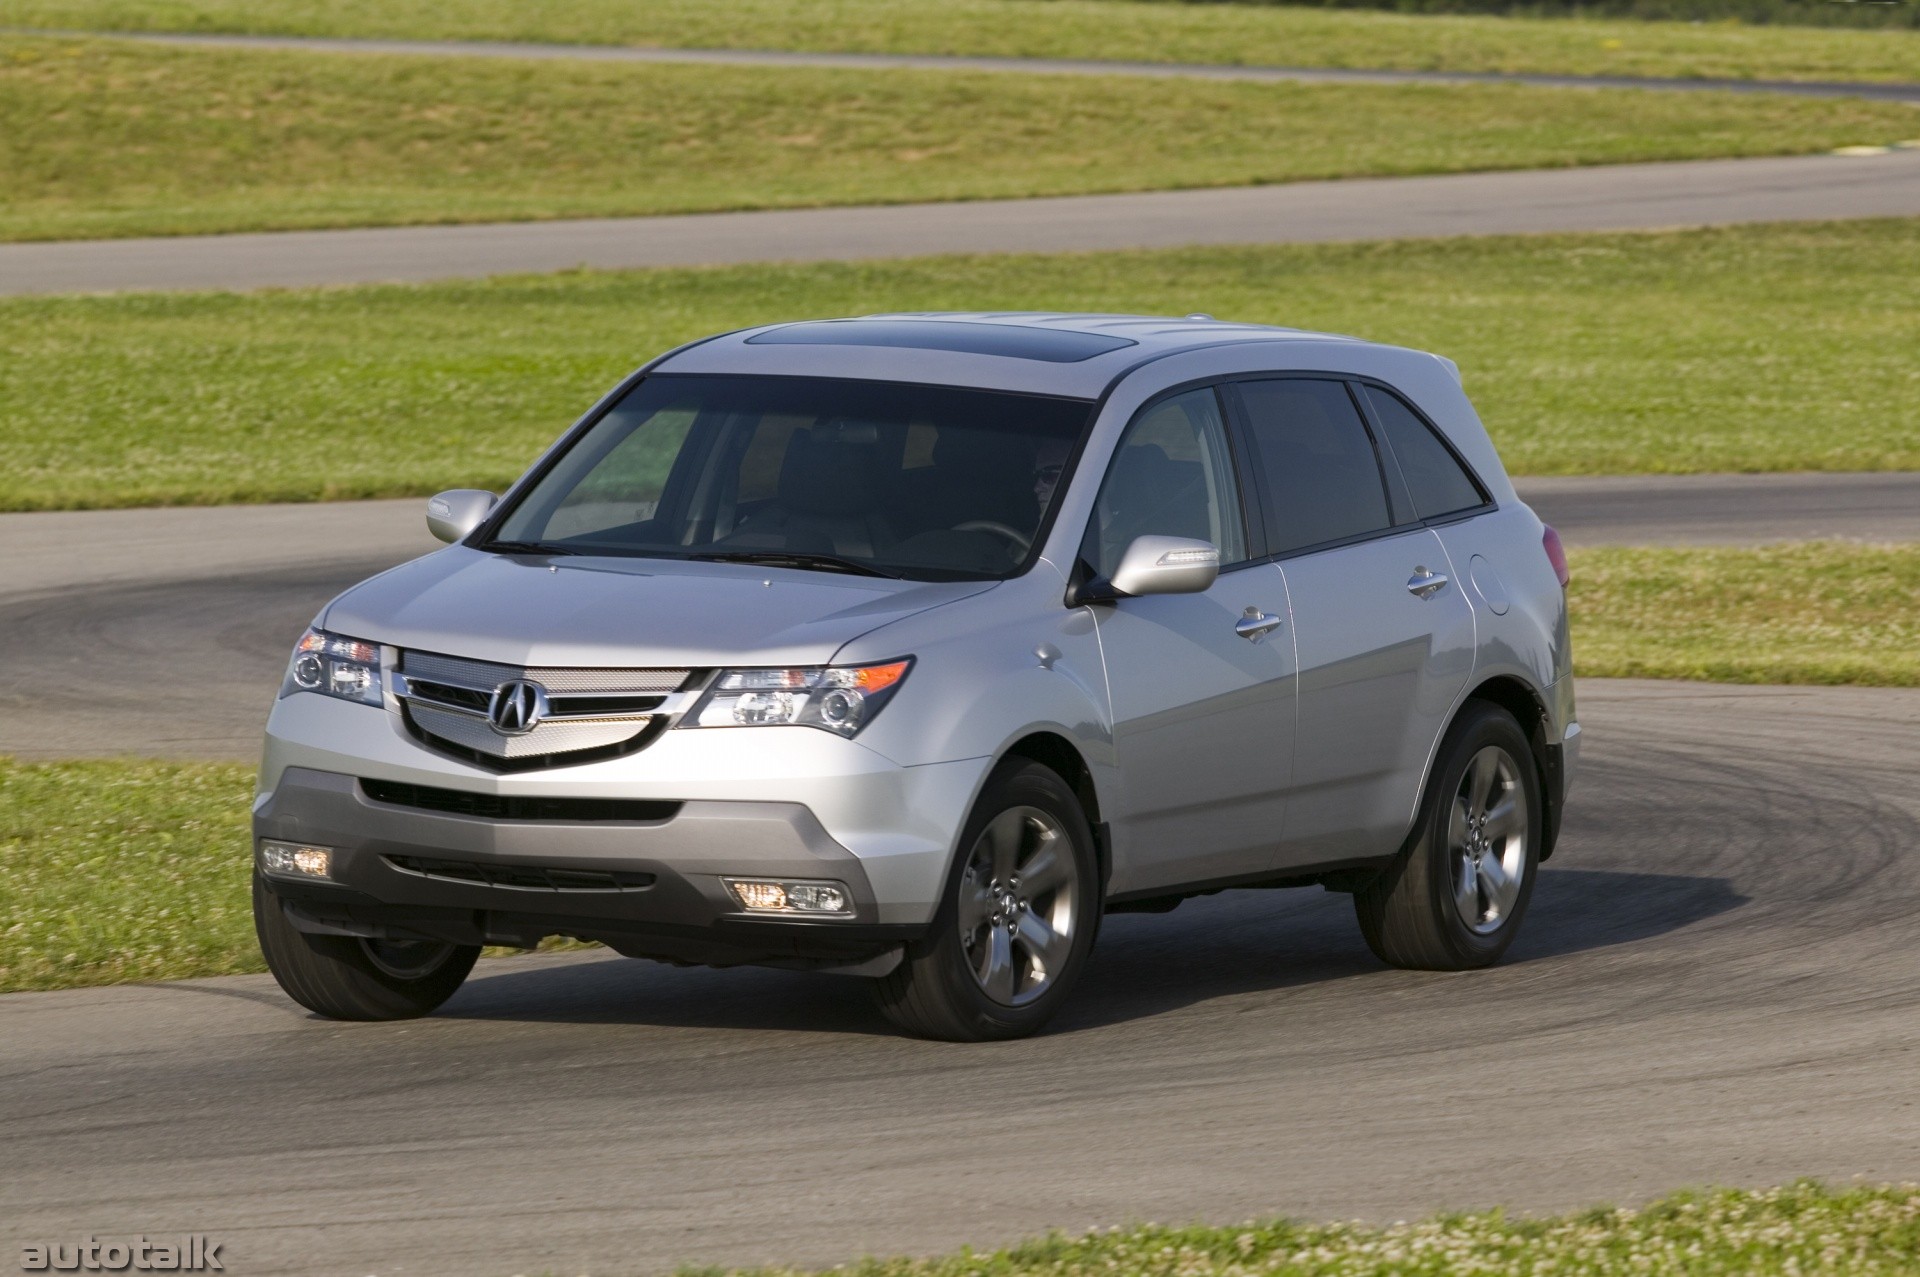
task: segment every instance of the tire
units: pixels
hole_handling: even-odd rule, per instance
[[[1355,907],[1363,935],[1375,955],[1390,965],[1407,969],[1457,971],[1486,967],[1498,961],[1512,942],[1525,915],[1537,873],[1545,812],[1539,774],[1527,735],[1509,712],[1489,703],[1472,701],[1450,728],[1438,752],[1422,807],[1406,846],[1377,878],[1355,894]]]
[[[280,902],[256,875],[252,886],[256,933],[270,972],[290,998],[319,1015],[337,1020],[380,1021],[424,1016],[443,1004],[462,984],[480,955],[480,947],[424,942],[373,942],[350,937],[307,934],[294,927]]]
[[[1009,759],[990,776],[963,831],[959,853],[929,934],[910,947],[899,967],[873,983],[882,1013],[897,1027],[915,1036],[952,1041],[1005,1040],[1036,1033],[1066,998],[1085,965],[1095,939],[1100,911],[1100,883],[1092,833],[1080,802],[1062,778],[1047,766],[1021,759]]]

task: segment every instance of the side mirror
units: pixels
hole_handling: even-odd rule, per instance
[[[461,541],[481,523],[498,499],[494,493],[480,490],[449,490],[430,498],[427,504],[427,527],[438,540],[452,544]]]
[[[1205,540],[1157,535],[1136,537],[1128,547],[1110,581],[1113,591],[1124,596],[1197,593],[1210,588],[1219,574],[1219,550]]]

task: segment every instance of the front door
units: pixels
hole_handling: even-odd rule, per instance
[[[1201,538],[1220,548],[1223,571],[1206,593],[1129,598],[1094,608],[1108,672],[1122,808],[1113,814],[1115,894],[1257,874],[1268,866],[1280,839],[1293,760],[1294,670],[1284,578],[1271,564],[1248,563],[1247,533],[1237,479],[1216,390],[1189,391],[1148,406],[1129,426],[1106,476],[1083,553],[1099,577],[1109,576],[1134,537],[1154,534]],[[1243,623],[1250,613],[1279,623],[1254,636]]]

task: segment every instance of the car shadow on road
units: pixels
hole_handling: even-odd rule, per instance
[[[1089,968],[1053,1031],[1070,1032],[1137,1020],[1225,997],[1325,987],[1393,973],[1368,952],[1346,896],[1316,891],[1240,890],[1188,901],[1171,914],[1109,916]],[[608,960],[519,972],[480,968],[475,979],[440,1013],[441,1018],[887,1035],[892,1031],[873,1008],[862,980],[759,969],[678,969],[647,962]],[[1604,948],[1645,943],[1739,908],[1747,900],[1725,878],[1547,867],[1542,873],[1522,935],[1505,960],[1508,967],[1546,962]],[[1408,979],[1447,978],[1407,972],[1393,987]]]

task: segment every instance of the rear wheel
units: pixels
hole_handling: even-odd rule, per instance
[[[256,933],[271,973],[289,997],[316,1013],[334,1019],[364,1021],[393,1020],[426,1015],[440,1006],[461,986],[480,954],[480,948],[429,941],[377,940],[303,933],[291,924],[279,899],[255,876],[253,892]]]
[[[898,969],[874,983],[881,1009],[896,1026],[920,1036],[959,1041],[1015,1038],[1036,1032],[1064,999],[1090,953],[1098,918],[1099,884],[1091,831],[1077,798],[1057,773],[1037,763],[1009,759],[990,778],[962,835],[962,857],[927,937],[913,945]]]
[[[1362,932],[1374,953],[1388,964],[1409,969],[1464,970],[1497,962],[1513,940],[1530,899],[1537,866],[1543,819],[1541,786],[1526,735],[1507,710],[1474,701],[1451,728],[1439,752],[1419,819],[1407,846],[1375,881],[1354,895]]]

